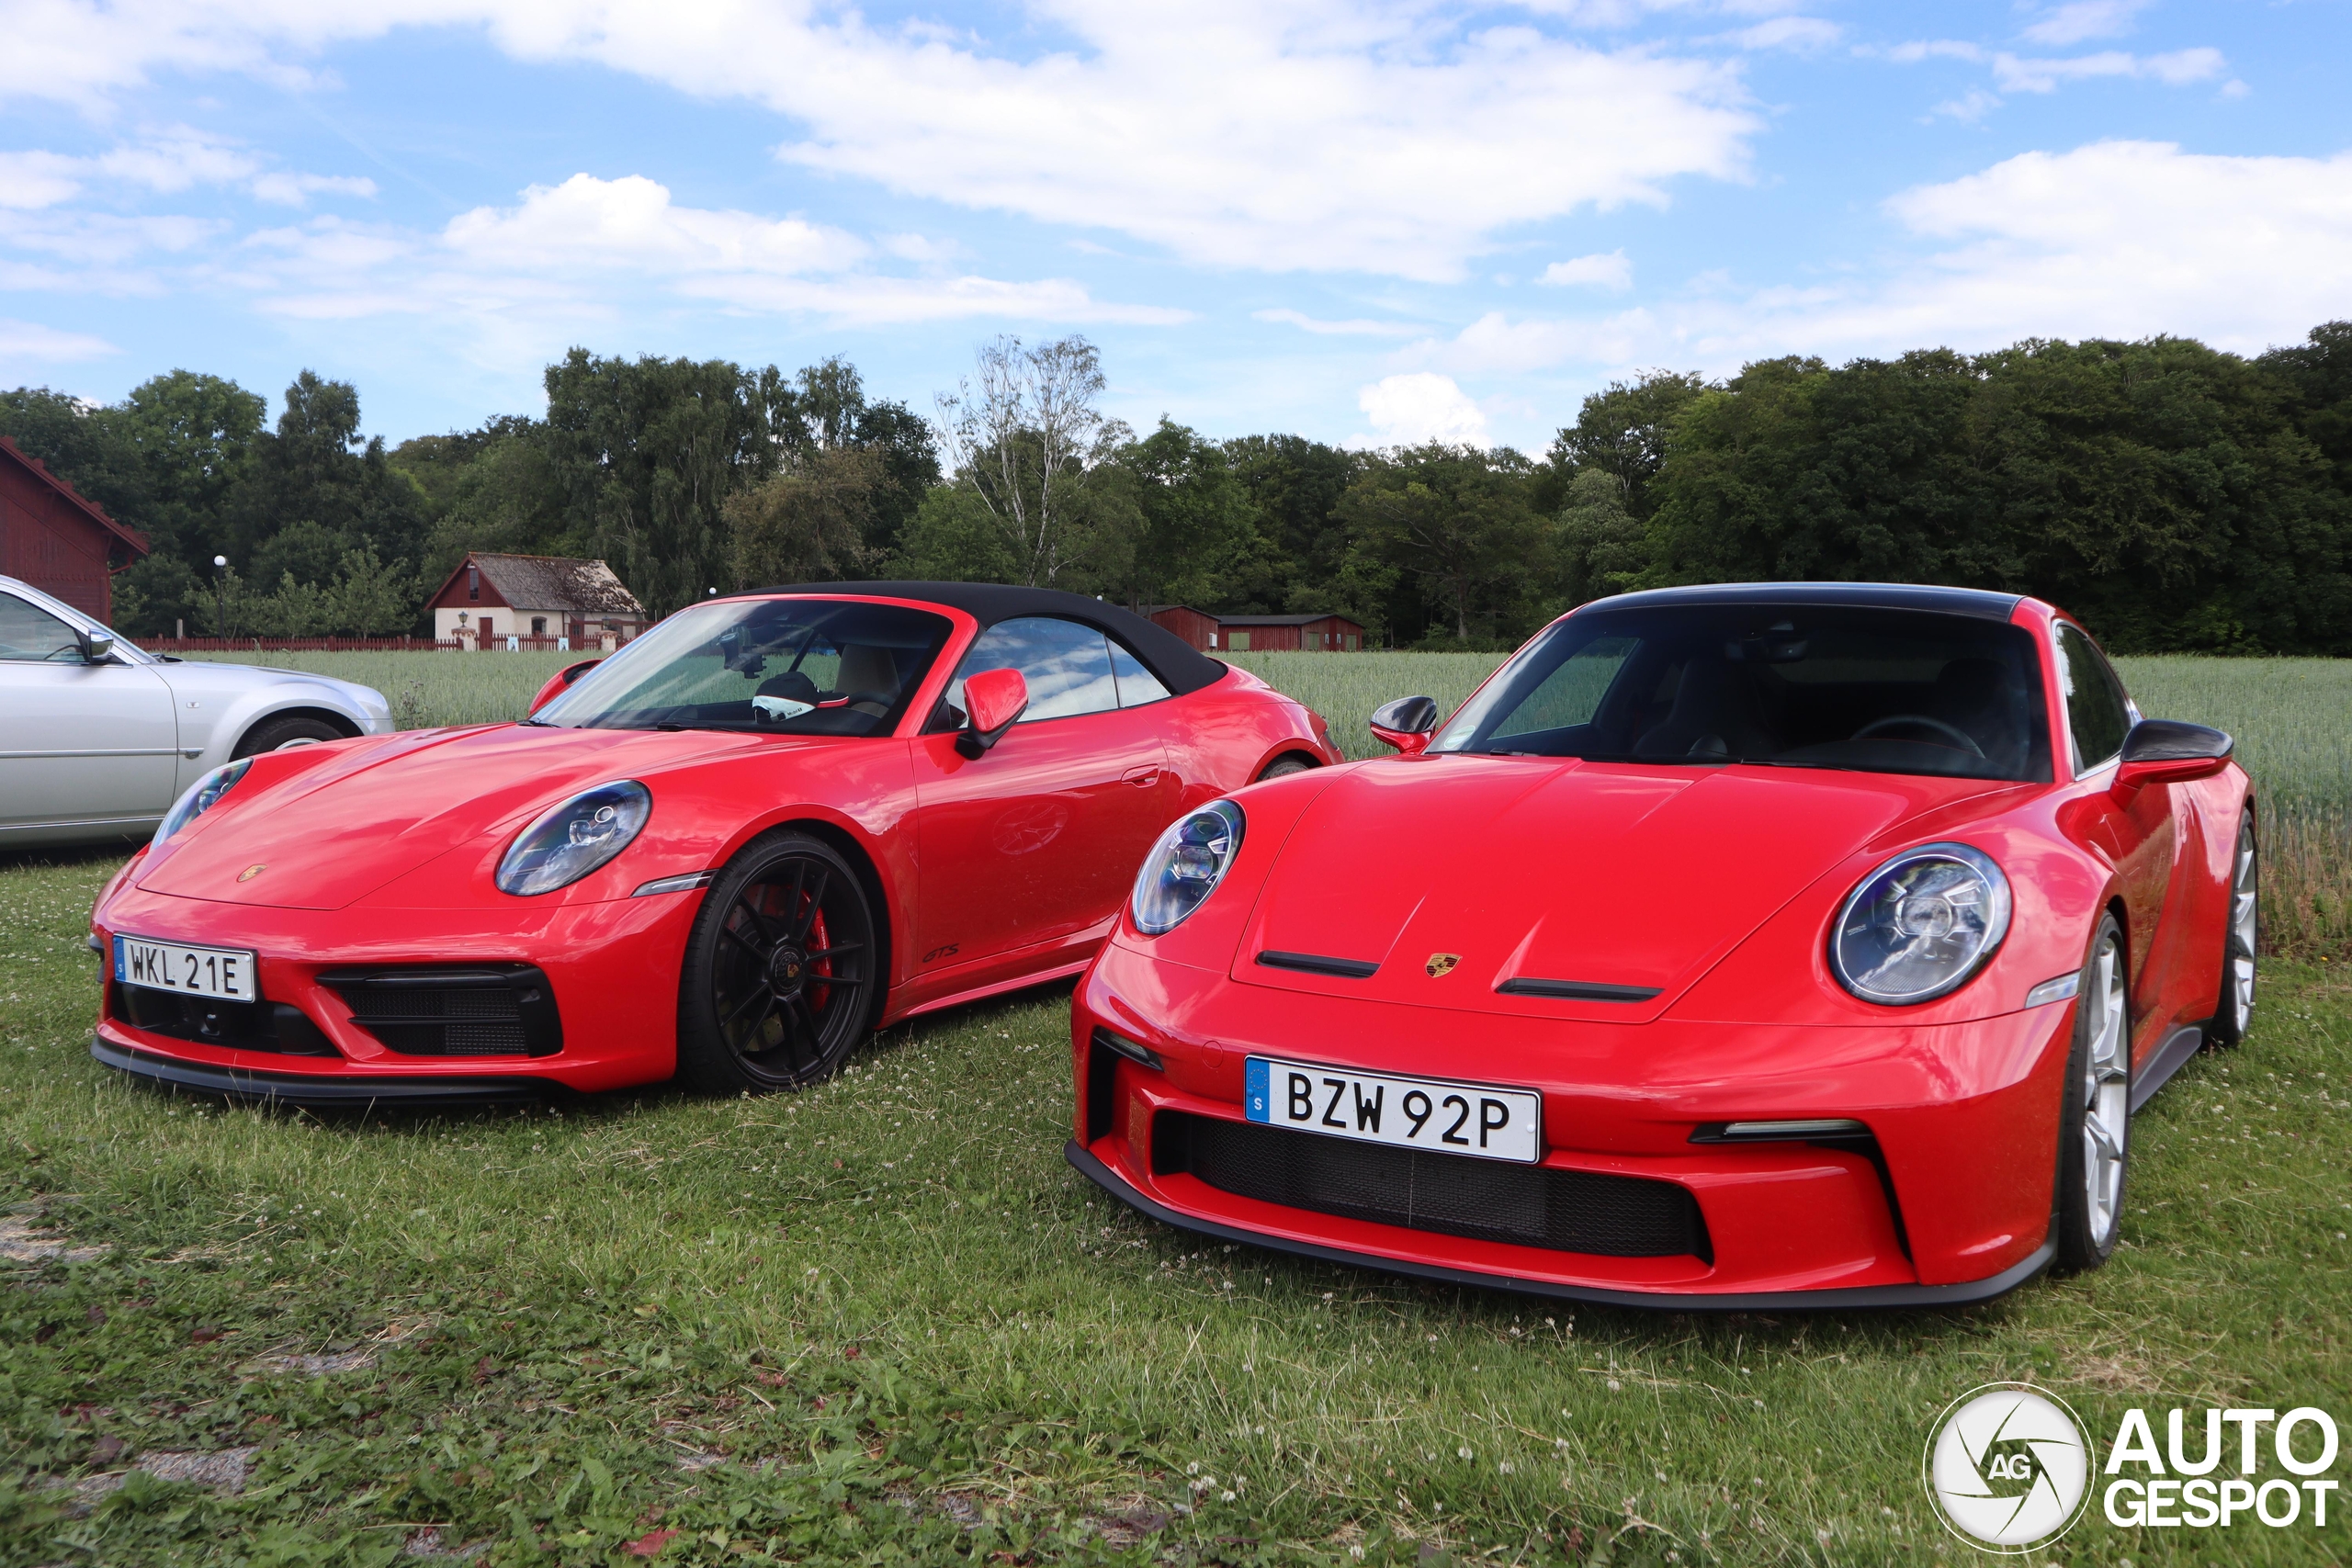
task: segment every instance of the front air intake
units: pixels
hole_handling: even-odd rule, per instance
[[[1674,1183],[1602,1173],[1572,1171],[1404,1149],[1282,1128],[1176,1112],[1161,1112],[1154,1122],[1150,1161],[1155,1173],[1184,1170],[1220,1190],[1289,1207],[1465,1237],[1610,1257],[1694,1257],[1712,1264],[1713,1254],[1702,1216],[1690,1192]]]
[[[489,964],[464,966],[352,969],[321,974],[319,983],[334,991],[351,1010],[352,1022],[398,1054],[443,1057],[546,1056],[561,1050],[561,1026],[552,989],[540,969],[521,964]]]

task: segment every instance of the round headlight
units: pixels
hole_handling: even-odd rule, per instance
[[[1842,986],[1861,999],[1885,1005],[1912,1005],[1943,996],[1967,981],[1998,948],[2009,923],[2012,896],[2005,874],[1991,858],[1966,845],[1939,842],[1909,851],[1881,865],[1859,885],[1840,909],[1830,941],[1830,963]]]
[[[1245,816],[1233,801],[1219,799],[1177,820],[1159,836],[1143,863],[1130,900],[1136,927],[1147,935],[1159,935],[1174,928],[1204,903],[1221,880],[1242,841]]]
[[[576,795],[541,816],[513,842],[501,862],[494,882],[501,892],[526,897],[552,891],[580,880],[608,863],[631,842],[650,818],[650,795],[643,784],[630,779],[599,785]]]
[[[160,846],[220,801],[251,768],[251,759],[242,759],[216,768],[201,777],[180,796],[157,829],[152,842]]]

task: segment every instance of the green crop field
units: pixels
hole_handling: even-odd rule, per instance
[[[2163,657],[2120,660],[2124,678],[2145,714],[2212,725],[2231,731],[2265,798],[2265,940],[2274,952],[2340,961],[2352,952],[2352,660]],[[386,653],[240,655],[245,662],[270,662],[363,682],[384,691],[401,727],[489,722],[519,716],[546,678],[574,660],[571,654]],[[1236,655],[1231,660],[1323,713],[1347,755],[1362,759],[1379,751],[1364,723],[1374,707],[1396,696],[1428,694],[1448,712],[1498,665],[1499,655],[1370,652],[1362,654],[1261,653]]]

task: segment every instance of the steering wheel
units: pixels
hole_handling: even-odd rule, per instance
[[[860,703],[870,703],[877,705],[886,711],[897,700],[893,694],[874,691],[861,691],[825,696],[819,705],[829,708],[854,705]]]
[[[1965,732],[1945,721],[1925,715],[1894,715],[1877,719],[1859,729],[1849,739],[1857,740],[1872,738],[1883,730],[1902,727],[1913,727],[1928,729],[1947,737],[1954,749],[1962,750],[1983,760],[1985,754],[1979,744]]]

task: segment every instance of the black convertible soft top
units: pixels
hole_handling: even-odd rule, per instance
[[[1055,616],[1093,626],[1126,647],[1172,694],[1185,694],[1213,683],[1226,673],[1227,666],[1199,652],[1175,634],[1124,608],[1079,594],[1056,590],[982,583],[921,581],[859,581],[780,585],[749,592],[764,594],[883,596],[930,602],[966,611],[985,629],[1003,620],[1034,615]]]

